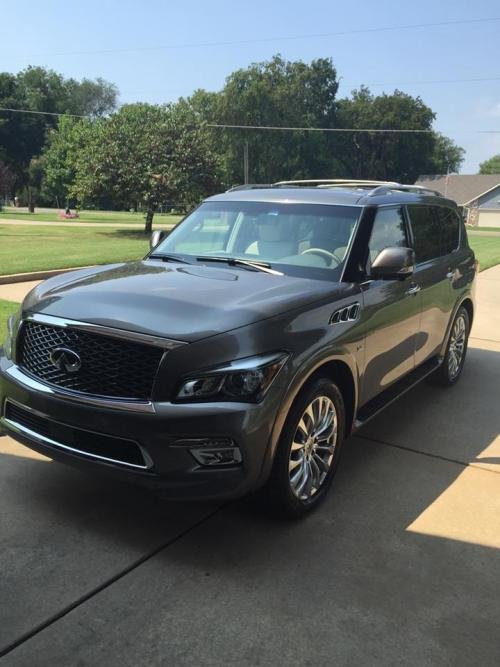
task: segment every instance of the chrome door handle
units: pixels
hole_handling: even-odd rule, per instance
[[[407,290],[406,291],[406,295],[416,295],[421,289],[420,285],[416,284],[414,285],[413,285]]]

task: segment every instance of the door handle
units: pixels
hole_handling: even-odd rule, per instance
[[[414,284],[407,290],[406,291],[406,295],[416,295],[421,289],[420,285],[416,284]]]

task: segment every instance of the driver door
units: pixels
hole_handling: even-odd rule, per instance
[[[362,285],[364,292],[365,356],[365,364],[361,387],[360,406],[365,403],[415,368],[415,350],[420,324],[420,312],[421,308],[420,295],[414,288],[411,277],[403,280],[371,280],[370,275],[370,266],[377,255],[386,247],[409,247],[408,229],[403,208],[399,206],[379,207],[375,212],[368,248],[366,266],[367,281]]]

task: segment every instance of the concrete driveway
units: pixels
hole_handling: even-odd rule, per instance
[[[500,266],[480,274],[478,309],[463,377],[457,386],[446,391],[424,384],[409,393],[348,442],[334,488],[323,508],[302,522],[276,522],[252,499],[220,506],[161,504],[141,490],[92,477],[49,461],[6,438],[0,438],[0,647],[4,654],[2,665],[260,665],[275,664],[324,665],[500,665]]]

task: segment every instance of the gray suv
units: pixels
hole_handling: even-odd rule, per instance
[[[142,483],[171,498],[215,499],[237,497],[263,486],[274,504],[297,517],[318,506],[330,487],[345,438],[423,378],[453,386],[462,372],[474,309],[475,261],[456,204],[429,190],[390,182],[324,181],[287,182],[256,188],[241,188],[207,199],[166,236],[157,232],[151,252],[143,261],[83,269],[53,278],[34,288],[10,322],[8,339],[0,355],[0,422],[10,436],[54,459]]]

